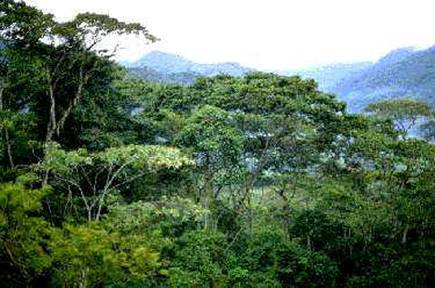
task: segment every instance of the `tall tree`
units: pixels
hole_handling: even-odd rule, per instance
[[[404,99],[387,100],[383,100],[376,103],[369,104],[366,109],[367,112],[372,113],[377,116],[383,118],[390,119],[396,124],[397,128],[401,133],[402,137],[406,137],[409,133],[411,129],[415,126],[418,120],[424,117],[433,117],[434,113],[433,109],[426,103],[414,100],[404,98]]]
[[[46,124],[45,143],[52,141],[54,136],[58,137],[64,128],[66,122],[73,110],[85,95],[92,96],[92,90],[103,80],[100,75],[103,71],[112,66],[110,59],[114,52],[99,47],[101,41],[114,35],[135,35],[140,36],[151,42],[156,41],[156,37],[152,36],[145,27],[137,23],[126,23],[105,15],[90,13],[79,14],[73,20],[63,23],[59,23],[54,20],[52,15],[45,14],[35,8],[28,6],[23,2],[17,2],[9,0],[0,5],[0,11],[3,15],[0,22],[1,35],[7,47],[11,47],[20,53],[20,60],[39,64],[38,74],[32,76],[40,78],[42,95],[38,95],[37,105],[46,105],[46,107],[36,107],[40,112],[45,114]],[[28,83],[37,79],[29,79]]]

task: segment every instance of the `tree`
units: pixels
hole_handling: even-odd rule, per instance
[[[239,165],[243,143],[243,138],[239,131],[234,127],[234,121],[230,113],[216,107],[210,106],[205,106],[194,111],[191,116],[187,119],[186,124],[177,136],[176,142],[181,146],[190,147],[193,151],[195,159],[203,177],[203,192],[202,199],[205,209],[214,209],[217,192],[214,187],[214,182],[218,173],[231,173]],[[206,223],[208,228],[210,223]]]
[[[53,265],[51,271],[53,275],[52,282],[55,286],[70,287],[94,287],[102,285],[112,285],[126,287],[147,283],[152,283],[152,278],[159,275],[159,269],[161,265],[158,252],[153,250],[149,243],[149,238],[142,236],[143,237],[121,236],[115,231],[108,231],[95,223],[92,225],[86,225],[80,226],[66,225],[61,233],[56,234],[51,242],[49,247],[53,260]]]
[[[57,145],[51,144],[46,150],[44,161],[34,166],[36,170],[48,175],[48,183],[59,189],[66,190],[67,197],[64,209],[69,209],[68,205],[73,205],[73,198],[76,194],[82,200],[86,213],[86,220],[91,221],[100,219],[109,194],[155,170],[162,169],[176,169],[182,166],[191,164],[191,160],[183,155],[179,150],[172,147],[131,145],[109,148],[100,152],[91,153],[84,149],[66,152]]]
[[[157,41],[156,37],[152,36],[145,27],[137,23],[127,23],[119,21],[106,15],[87,13],[77,15],[72,21],[61,23],[54,21],[52,15],[45,14],[35,8],[28,6],[22,2],[16,2],[8,0],[0,6],[0,12],[4,15],[0,24],[1,34],[8,45],[20,52],[20,61],[27,61],[33,63],[37,63],[40,68],[36,77],[40,78],[42,95],[38,95],[40,103],[47,107],[39,107],[41,113],[45,114],[46,124],[45,143],[50,142],[56,134],[58,138],[64,126],[74,109],[85,95],[89,94],[98,82],[103,71],[113,65],[110,60],[111,52],[106,49],[98,48],[98,44],[105,38],[114,35],[134,34],[142,36],[149,41]],[[35,79],[28,79],[34,82]]]
[[[420,127],[423,133],[423,137],[428,141],[435,142],[435,119],[431,119],[424,123],[420,126]]]
[[[383,118],[389,119],[393,121],[396,125],[397,129],[401,132],[403,139],[407,136],[412,128],[416,125],[417,120],[424,117],[430,117],[434,115],[433,109],[426,103],[414,100],[404,98],[404,99],[387,100],[383,100],[376,103],[369,104],[366,109],[367,112],[372,113],[377,116]]]
[[[435,147],[429,139],[407,138],[406,134],[422,120],[427,120],[429,133],[433,125],[433,110],[424,104],[406,99],[376,103],[368,108],[369,115],[348,114],[343,103],[334,96],[320,91],[315,81],[266,73],[252,73],[239,77],[224,75],[200,78],[191,85],[151,83],[132,78],[112,61],[112,50],[101,46],[103,38],[133,33],[151,41],[155,40],[142,25],[124,23],[105,15],[84,13],[65,23],[58,23],[53,17],[21,2],[2,0],[0,7],[0,286],[15,287],[395,287],[433,287],[435,265],[435,208],[434,204]]]
[[[192,105],[211,105],[219,108],[233,115],[235,126],[243,138],[244,145],[241,154],[241,167],[235,187],[228,186],[232,194],[237,196],[234,202],[238,206],[237,210],[247,206],[249,211],[252,204],[252,192],[256,186],[260,186],[262,182],[283,187],[286,186],[283,179],[311,169],[319,159],[319,154],[330,149],[343,119],[342,116],[345,106],[336,100],[334,96],[318,91],[317,84],[311,80],[304,80],[299,77],[286,77],[268,73],[251,73],[239,78],[223,75],[199,79],[184,93],[181,101],[177,98],[177,103],[182,102],[183,109],[192,109]],[[288,210],[287,200],[288,188],[284,191],[277,186],[277,194],[285,201],[284,210]],[[266,175],[272,172],[279,177],[267,177]]]
[[[46,187],[42,189],[33,190],[25,188],[22,184],[9,184],[4,183],[0,185],[0,263],[1,271],[6,273],[0,273],[0,279],[3,284],[9,283],[12,286],[24,286],[28,287],[34,280],[43,275],[51,265],[52,261],[52,257],[47,251],[47,247],[53,231],[48,222],[38,215],[42,207],[41,200],[49,191]]]

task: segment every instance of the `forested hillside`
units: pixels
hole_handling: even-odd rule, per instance
[[[220,74],[224,74],[234,76],[241,76],[254,71],[253,69],[244,67],[237,63],[199,64],[186,59],[180,56],[172,54],[155,51],[147,54],[137,61],[130,63],[124,63],[131,75],[140,79],[156,82],[167,83],[191,84],[198,78],[202,76],[215,76]]]
[[[361,112],[368,104],[385,99],[410,98],[425,102],[435,107],[435,96],[433,92],[435,88],[435,50],[433,47],[425,50],[416,50],[412,48],[405,48],[394,50],[375,63],[367,62],[351,64],[341,64],[326,66],[303,70],[292,70],[284,72],[287,75],[301,75],[302,77],[314,79],[319,82],[319,86],[323,90],[337,95],[340,99],[348,104],[348,110],[352,112]]]
[[[434,48],[423,50],[416,50],[412,48],[403,48],[392,51],[375,63],[367,62],[344,64],[337,64],[310,68],[281,71],[276,72],[281,75],[292,76],[298,75],[305,79],[314,79],[319,84],[319,88],[323,91],[335,94],[341,100],[347,103],[347,109],[351,112],[362,112],[367,105],[383,99],[410,98],[425,102],[435,107],[435,97],[432,92],[435,88],[434,67],[435,52]],[[225,74],[233,76],[241,76],[255,70],[243,67],[238,64],[227,63],[219,64],[197,64],[180,56],[161,52],[153,52],[146,55],[136,62],[125,64],[131,75],[140,79],[164,83],[192,84],[199,76],[214,76],[220,74]]]
[[[191,72],[187,72],[167,73],[159,72],[151,68],[143,66],[145,67],[133,67],[127,68],[128,73],[130,77],[151,82],[166,84],[170,83],[175,84],[191,84],[195,82],[195,80],[202,76],[201,74]]]
[[[338,82],[329,91],[338,95],[349,104],[352,111],[361,111],[368,104],[384,99],[408,97],[426,102],[435,107],[435,96],[433,92],[435,89],[435,47],[420,51],[415,51],[411,49],[401,49],[394,51],[380,60],[372,66],[355,74],[352,74]]]
[[[364,114],[349,114],[345,104],[331,94],[322,92],[315,81],[269,73],[250,72],[243,76],[219,75],[199,78],[187,85],[146,81],[134,77],[113,61],[113,50],[96,48],[106,38],[132,34],[150,42],[158,40],[147,28],[137,23],[126,23],[105,15],[84,13],[67,22],[57,22],[54,17],[18,1],[2,0],[0,7],[0,109],[0,287],[385,287],[432,287],[435,282],[435,183],[434,110],[427,104],[410,99],[380,102],[369,106]],[[425,139],[409,138],[408,132],[423,119],[428,132]]]
[[[320,88],[324,91],[329,91],[335,87],[340,82],[344,82],[347,78],[372,66],[374,64],[370,62],[359,62],[361,63],[343,64],[335,64],[323,66],[309,68],[303,69],[298,69],[282,71],[278,71],[278,73],[283,75],[290,76],[298,75],[304,78],[313,79],[318,83]]]

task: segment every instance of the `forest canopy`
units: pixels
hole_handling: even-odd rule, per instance
[[[22,2],[2,0],[0,10],[0,286],[5,287],[430,287],[434,284],[435,258],[435,149],[433,138],[434,109],[426,104],[407,99],[387,100],[369,106],[365,114],[346,113],[346,105],[333,95],[320,91],[314,80],[257,72],[238,77],[223,75],[199,78],[189,85],[154,83],[133,78],[113,60],[114,51],[98,48],[104,37],[132,34],[142,38],[145,43],[159,40],[141,24],[123,22],[105,15],[85,13],[68,22],[57,22],[54,17]],[[427,138],[409,137],[409,130],[424,120]]]

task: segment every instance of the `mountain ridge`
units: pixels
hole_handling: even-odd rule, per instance
[[[249,72],[255,71],[254,69],[245,67],[235,62],[209,63],[196,63],[181,56],[176,54],[172,54],[159,51],[153,51],[146,54],[138,60],[132,63],[128,63],[125,67],[132,68],[139,68],[148,67],[160,73],[167,74],[181,73],[186,72],[199,74],[203,76],[214,76],[220,74],[226,74],[234,76],[241,76]]]
[[[405,51],[393,52],[388,54],[372,65],[356,73],[350,75],[342,79],[327,89],[327,91],[336,95],[340,98],[348,103],[349,110],[358,112],[365,108],[367,104],[384,99],[401,98],[406,97],[424,101],[435,107],[435,98],[434,94],[435,88],[435,49],[432,47],[424,50]]]
[[[304,69],[296,69],[273,72],[278,74],[290,76],[298,75],[304,78],[311,78],[318,82],[320,90],[333,94],[346,103],[350,112],[360,112],[369,104],[382,99],[406,97],[421,100],[435,107],[435,98],[434,94],[435,88],[435,46],[426,49],[420,51],[412,47],[406,47],[393,50],[375,62],[338,63]],[[125,64],[130,74],[134,77],[156,82],[190,84],[194,82],[196,78],[203,76],[214,76],[220,74],[225,74],[233,76],[241,76],[257,70],[246,67],[234,62],[229,62],[210,64],[204,64],[196,63],[179,55],[157,51],[153,51],[143,56],[137,61]]]

